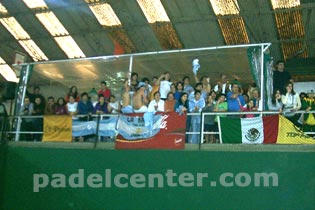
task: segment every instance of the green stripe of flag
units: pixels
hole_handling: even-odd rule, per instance
[[[242,143],[241,120],[236,118],[220,117],[220,121],[222,138],[222,143]]]

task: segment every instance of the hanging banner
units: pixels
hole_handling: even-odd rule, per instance
[[[116,149],[145,149],[158,148],[179,149],[183,149],[185,144],[186,116],[187,115],[179,115],[178,113],[174,112],[163,113],[159,112],[154,114],[149,112],[147,113],[123,115],[120,115],[117,125],[118,135],[116,138]]]
[[[55,115],[51,116],[44,116],[44,125],[43,142],[47,141],[62,142],[71,142],[72,140],[72,116],[68,115]]]

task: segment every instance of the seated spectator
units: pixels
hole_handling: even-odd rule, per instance
[[[153,100],[149,103],[148,110],[146,111],[151,112],[164,112],[164,99],[163,101],[160,97],[160,93],[159,92],[155,92],[154,95],[154,100]]]
[[[59,97],[55,106],[55,114],[58,115],[66,115],[68,114],[66,102],[64,98],[63,97]]]
[[[116,102],[116,97],[113,95],[111,95],[109,99],[108,108],[107,107],[108,113],[113,114],[115,114],[120,113],[121,107],[119,102],[117,100]]]
[[[75,101],[75,102],[79,102],[80,100],[80,98],[77,87],[75,86],[71,86],[73,87],[70,87],[68,94],[66,96],[66,102],[69,102],[70,96],[74,96],[73,97]]]
[[[175,107],[176,101],[174,97],[174,93],[173,92],[169,92],[167,95],[167,99],[164,102],[164,111],[167,112],[171,112],[175,111]]]
[[[175,107],[176,100],[175,100],[173,92],[170,92],[167,94],[167,98],[164,103],[164,111],[167,112],[171,112],[175,111],[174,107]]]
[[[145,83],[140,82],[138,86],[137,90],[133,97],[133,111],[137,113],[142,113],[147,112],[148,108],[147,109],[148,100],[145,94],[145,88],[146,90]]]
[[[45,115],[54,115],[55,113],[55,104],[54,97],[50,96],[50,98],[49,96],[47,102],[44,112]]]
[[[189,108],[188,93],[184,92],[182,92],[180,98],[180,100],[176,101],[175,107],[174,107],[176,112],[180,114],[180,115],[184,114],[188,112]]]
[[[75,119],[75,116],[78,112],[78,102],[76,102],[74,96],[70,95],[69,98],[69,102],[67,104],[67,111],[69,115],[73,116],[73,119]]]
[[[296,115],[295,111],[298,111],[301,107],[301,103],[299,95],[294,91],[293,84],[292,82],[288,82],[286,85],[285,90],[286,90],[284,95],[281,96],[281,100],[283,105],[283,113],[286,118],[287,118],[296,125],[298,126],[297,121],[299,117],[300,116]]]
[[[281,93],[279,89],[275,90],[271,98],[269,99],[268,100],[268,110],[273,111],[277,111],[282,112],[282,109],[283,105],[281,101]]]
[[[104,81],[103,81],[99,84],[101,85],[101,89],[98,91],[98,95],[100,95],[100,94],[104,96],[105,102],[108,102],[109,98],[111,94],[111,90],[107,87],[107,83]]]
[[[95,106],[93,112],[93,114],[108,114],[108,108],[107,110],[108,105],[105,101],[105,98],[101,93],[98,97],[98,101]]]
[[[193,113],[200,113],[204,107],[205,106],[205,102],[203,98],[201,96],[201,91],[199,90],[195,90],[195,95],[194,99],[189,101],[189,111]],[[192,116],[191,117],[190,132],[200,132],[200,115],[194,115]],[[188,143],[192,143],[195,144],[199,143],[200,135],[201,134],[192,134],[188,136]]]
[[[78,104],[78,114],[81,115],[90,115],[92,114],[94,109],[92,104],[90,100],[89,99],[88,94],[85,92],[81,94],[81,99],[79,103]]]

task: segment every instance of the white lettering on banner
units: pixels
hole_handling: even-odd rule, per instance
[[[169,115],[163,115],[162,118],[160,126],[161,129],[166,129],[167,131],[167,120],[169,117]]]
[[[33,192],[39,193],[38,192],[43,189],[49,187],[57,189],[66,188],[72,188],[74,189],[87,187],[90,188],[143,188],[150,187],[148,188],[179,187],[202,187],[206,186],[211,187],[251,187],[278,187],[279,180],[278,179],[278,174],[273,172],[267,173],[257,173],[251,174],[243,172],[237,173],[235,174],[230,172],[222,173],[219,177],[218,182],[213,180],[209,180],[209,173],[199,173],[181,172],[183,173],[174,172],[173,169],[166,169],[165,173],[152,173],[147,174],[139,173],[130,174],[124,173],[112,173],[112,169],[105,169],[105,173],[103,175],[96,173],[85,174],[84,169],[78,169],[79,172],[68,175],[57,173],[49,175],[44,173],[38,174],[33,174]]]

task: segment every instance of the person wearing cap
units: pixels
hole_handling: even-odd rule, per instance
[[[302,109],[306,111],[304,114],[304,120],[303,131],[306,132],[315,132],[315,113],[307,113],[310,111],[315,111],[315,103],[314,92],[313,90],[309,90],[307,93],[307,96],[309,97],[305,97],[302,101]]]
[[[140,113],[147,112],[147,109],[148,99],[145,93],[146,85],[144,82],[139,82],[136,93],[134,94],[133,99],[133,111],[137,113]]]
[[[283,60],[278,60],[275,66],[277,70],[273,71],[273,90],[280,89],[282,95],[283,94],[287,91],[286,90],[285,86],[288,82],[292,82],[293,84],[293,80],[290,73],[287,71],[285,71],[285,65]]]

